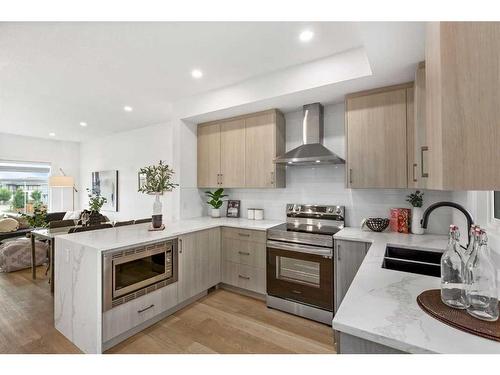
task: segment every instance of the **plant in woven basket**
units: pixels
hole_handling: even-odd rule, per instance
[[[162,194],[168,191],[172,191],[178,184],[173,183],[172,180],[174,172],[170,167],[161,160],[160,160],[158,165],[153,165],[141,168],[139,172],[141,176],[143,176],[142,182],[138,190],[140,192],[153,195],[156,194]]]
[[[416,193],[412,193],[408,195],[406,201],[410,203],[413,207],[422,207],[423,205],[423,197],[424,193],[418,190],[414,192]]]

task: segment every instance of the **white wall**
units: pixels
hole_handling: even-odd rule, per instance
[[[388,217],[390,207],[410,207],[405,200],[406,196],[411,191],[403,189],[345,189],[345,170],[344,165],[334,166],[326,166],[295,166],[287,167],[287,187],[283,189],[227,189],[230,199],[241,199],[242,217],[248,207],[264,208],[266,218],[280,220],[284,220],[285,207],[287,203],[333,204],[346,206],[346,226],[359,226],[363,217]],[[344,103],[325,106],[324,114],[325,134],[324,145],[345,158],[344,114]],[[288,151],[302,143],[302,110],[286,114],[286,147]],[[435,233],[446,233],[451,220],[451,209],[442,209],[431,217],[428,232]],[[181,196],[181,216],[187,216],[197,208],[193,206],[204,201],[204,191],[199,189],[197,198],[191,193],[185,196]],[[425,206],[437,201],[448,200],[452,197],[450,192],[426,191],[424,196]],[[207,214],[207,207],[203,204],[203,214]]]
[[[45,162],[51,164],[51,173],[54,175],[60,175],[59,168],[62,168],[66,174],[75,178],[75,186],[81,192],[79,181],[80,144],[75,142],[51,140],[0,133],[0,160],[36,162]],[[64,211],[72,209],[72,194],[71,189],[52,188],[50,193],[49,210],[54,211]],[[75,193],[75,208],[78,209],[79,199],[79,194]]]
[[[124,132],[81,143],[81,172],[80,177],[83,189],[91,187],[91,172],[102,170],[118,170],[118,198],[119,212],[105,211],[101,212],[113,220],[127,220],[151,217],[154,197],[147,195],[138,192],[138,171],[142,167],[158,163],[160,159],[173,167],[175,172],[180,172],[174,161],[174,141],[175,127],[171,124],[161,124]],[[163,196],[163,215],[166,220],[172,220],[178,216],[179,191],[174,191]],[[88,199],[86,194],[82,194],[81,201],[82,207],[88,207]]]

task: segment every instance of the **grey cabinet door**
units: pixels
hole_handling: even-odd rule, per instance
[[[335,281],[334,285],[335,293],[335,312],[337,311],[359,268],[366,254],[368,248],[368,244],[361,242],[339,240],[335,240],[334,252],[335,258],[334,262],[335,268]]]

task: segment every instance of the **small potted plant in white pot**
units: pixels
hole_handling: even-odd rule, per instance
[[[140,176],[140,185],[138,191],[144,193],[156,196],[155,201],[153,205],[152,224],[153,229],[163,229],[164,227],[162,221],[162,204],[160,198],[165,192],[172,191],[178,184],[173,183],[172,180],[174,172],[170,167],[161,160],[160,160],[158,165],[153,165],[141,168],[139,172]]]
[[[406,200],[413,206],[412,210],[411,219],[411,232],[414,234],[423,234],[424,230],[421,226],[421,222],[423,214],[423,208],[422,210],[423,202],[423,197],[424,193],[418,190],[408,195]]]
[[[206,190],[206,195],[208,196],[210,200],[206,202],[212,207],[211,212],[211,216],[212,218],[216,218],[220,217],[220,209],[223,204],[223,202],[222,198],[228,196],[224,194],[223,195],[224,189],[220,188],[213,192],[207,191]]]

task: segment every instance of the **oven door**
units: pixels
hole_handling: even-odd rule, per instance
[[[332,248],[320,247],[275,241],[267,241],[267,291],[269,295],[306,304],[333,312],[333,271]]]
[[[112,291],[112,299],[117,298],[137,290],[166,279],[172,276],[172,246],[158,248],[147,250],[139,253],[123,256],[112,260],[112,280],[113,284]]]

